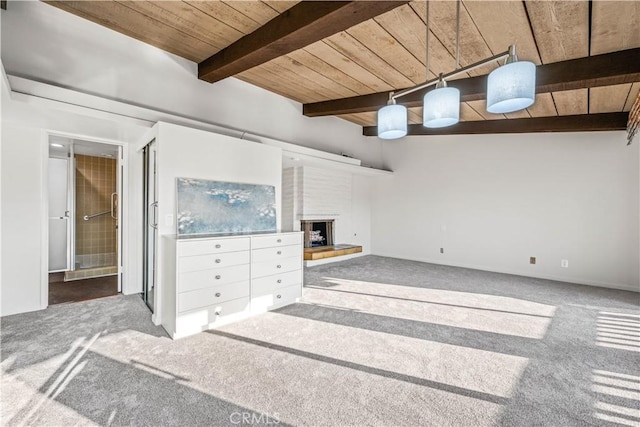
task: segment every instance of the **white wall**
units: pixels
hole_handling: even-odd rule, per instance
[[[276,206],[281,207],[282,149],[268,146],[231,137],[165,123],[158,123],[158,165],[159,235],[176,234],[176,178],[181,177],[267,185],[276,186]],[[277,215],[277,228],[281,227],[280,211]]]
[[[375,254],[581,283],[640,290],[639,281],[638,201],[639,183],[638,144],[626,147],[624,131],[601,133],[537,134],[430,137],[414,137],[387,144],[384,148],[385,165],[394,171],[394,178],[380,181],[376,187],[373,214],[373,238]],[[569,260],[569,268],[560,268],[561,259]],[[537,257],[537,265],[529,265],[529,256]]]
[[[1,314],[8,314],[36,310],[41,308],[41,293],[40,289],[41,271],[38,267],[41,262],[41,224],[42,176],[41,172],[42,154],[41,134],[36,130],[12,125],[2,124],[1,166],[2,176],[1,202],[2,206],[2,265]],[[16,143],[6,143],[10,140]]]
[[[277,228],[281,229],[281,219],[280,210],[281,202],[282,152],[280,148],[272,147],[231,137],[160,122],[156,127],[157,137],[158,212],[158,232],[160,236],[176,235],[176,179],[181,177],[266,185],[271,185],[276,188]],[[163,310],[169,309],[162,299],[162,292],[154,292],[155,320],[156,325],[162,323]],[[165,239],[159,238],[158,243],[159,262],[170,262],[165,254],[173,252],[163,246],[170,243]],[[176,277],[165,277],[165,271],[159,267],[157,281],[160,289],[165,281],[174,281]]]
[[[231,77],[213,85],[197,79],[197,64],[166,52],[41,2],[26,1],[13,3],[8,10],[2,12],[2,57],[7,73],[30,78],[85,92],[181,115],[285,141],[335,153],[349,152],[372,166],[380,165],[381,141],[363,137],[360,126],[333,117],[307,118],[302,115],[302,105]]]

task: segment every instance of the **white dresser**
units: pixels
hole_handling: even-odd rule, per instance
[[[167,236],[162,243],[165,247],[158,286],[161,311],[160,316],[162,325],[173,338],[179,338],[245,318],[251,315],[294,303],[302,296],[303,274],[302,270],[303,254],[303,241],[301,232],[287,233],[255,234],[250,235],[183,239]]]

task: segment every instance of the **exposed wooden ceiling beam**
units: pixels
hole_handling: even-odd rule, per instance
[[[263,26],[198,64],[199,79],[212,83],[237,74],[281,56],[309,45],[409,2],[409,0],[396,0],[392,1],[302,1],[267,23]]]
[[[611,113],[591,114],[564,116],[542,117],[533,118],[492,120],[460,122],[456,125],[445,128],[433,129],[426,128],[420,124],[412,124],[408,126],[408,135],[440,135],[473,134],[525,133],[548,132],[570,132],[603,131],[625,130],[629,113],[623,112]],[[363,127],[363,136],[377,136],[377,126]]]
[[[546,64],[537,66],[536,87],[536,93],[545,93],[629,83],[640,81],[640,48],[634,48],[605,54]],[[359,113],[374,111],[385,105],[388,99],[389,92],[380,92],[371,94],[313,103],[303,104],[303,114],[310,117]],[[460,89],[462,102],[481,100],[486,98],[486,84],[487,76],[483,75],[450,81],[449,85]],[[420,107],[424,96],[432,87],[405,96],[397,100],[400,104],[410,107]]]

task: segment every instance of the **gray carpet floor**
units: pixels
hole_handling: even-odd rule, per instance
[[[640,426],[640,318],[638,293],[627,292],[372,256],[306,269],[304,299],[299,303],[219,329],[173,342],[150,321],[150,314],[138,296],[118,296],[50,307],[46,310],[1,318],[2,353],[1,424],[40,426],[94,425],[214,426],[257,425],[362,426]]]

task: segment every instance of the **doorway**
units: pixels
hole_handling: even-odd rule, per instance
[[[49,135],[48,186],[49,227],[48,232],[49,248],[48,289],[48,305],[79,301],[114,295],[121,291],[121,255],[122,251],[121,202],[123,168],[122,159],[122,146],[51,135]]]

